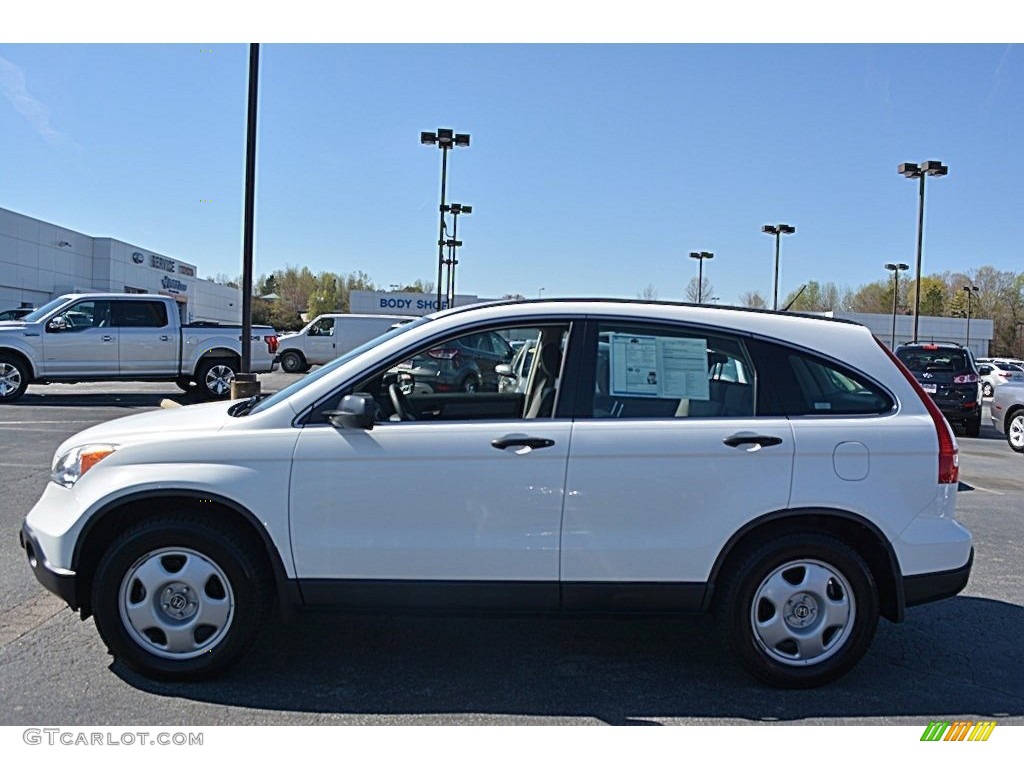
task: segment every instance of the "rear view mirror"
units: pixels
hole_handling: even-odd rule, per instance
[[[511,378],[515,378],[515,374],[514,374],[510,363],[503,363],[495,366],[495,373],[500,376]]]
[[[69,326],[67,319],[61,315],[50,320],[47,325],[47,330],[53,332],[58,332],[67,330]]]
[[[372,395],[368,393],[356,393],[343,397],[338,410],[328,411],[324,414],[332,425],[339,428],[372,430],[376,420],[376,403]]]

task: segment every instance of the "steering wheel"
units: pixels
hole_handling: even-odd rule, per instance
[[[388,393],[395,412],[400,421],[411,421],[416,420],[416,416],[407,397],[397,382],[391,383],[388,387]]]

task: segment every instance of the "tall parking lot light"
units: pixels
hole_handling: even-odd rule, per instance
[[[966,338],[965,346],[970,347],[970,331],[971,309],[971,304],[972,294],[976,295],[980,292],[978,286],[969,285],[967,286],[963,286],[963,290],[967,293],[967,315]]]
[[[697,302],[698,304],[702,303],[702,285],[703,263],[704,260],[714,258],[714,254],[710,252],[690,252],[690,258],[697,259],[699,263],[698,280],[698,291]]]
[[[917,237],[915,298],[913,332],[913,342],[918,342],[920,306],[922,259],[923,231],[925,191],[925,176],[944,176],[948,174],[948,167],[936,160],[929,160],[920,165],[912,163],[903,163],[898,166],[898,173],[909,179],[919,179],[919,203]]]
[[[472,214],[472,205],[453,203],[444,209],[452,214],[453,223],[452,238],[445,243],[449,246],[449,255],[446,261],[448,265],[447,286],[446,292],[447,300],[447,306],[450,308],[454,306],[455,294],[455,268],[458,263],[455,251],[456,247],[461,247],[462,242],[457,239],[457,223],[459,214]]]
[[[470,143],[470,134],[455,134],[452,129],[440,128],[435,132],[421,132],[421,145],[436,145],[442,149],[441,201],[439,209],[440,215],[438,246],[437,303],[436,309],[440,311],[442,304],[442,283],[443,277],[445,233],[445,199],[447,168],[447,154],[449,149],[455,146],[461,146],[468,147]]]
[[[773,301],[773,310],[778,310],[778,281],[779,275],[780,243],[781,235],[786,234],[792,234],[796,232],[796,227],[786,224],[780,224],[776,225],[764,225],[761,232],[775,236],[774,280]]]
[[[909,270],[909,265],[902,263],[885,263],[885,268],[893,273],[894,278],[893,297],[892,324],[892,333],[891,348],[895,351],[896,323],[899,272]]]

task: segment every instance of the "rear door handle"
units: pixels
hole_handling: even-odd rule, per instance
[[[550,447],[555,446],[555,441],[551,439],[523,436],[505,436],[507,437],[497,438],[491,441],[491,445],[495,448],[502,450],[511,447],[525,447],[535,449]]]
[[[736,434],[723,440],[724,444],[731,447],[739,447],[745,445],[755,445],[759,448],[764,447],[778,445],[783,442],[782,438],[772,436],[749,434]]]

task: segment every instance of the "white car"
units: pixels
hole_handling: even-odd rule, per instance
[[[992,397],[996,388],[1007,383],[1024,383],[1024,368],[1008,362],[992,360],[983,362],[979,361],[978,366],[979,374],[982,380],[983,397]]]
[[[959,452],[951,428],[909,372],[862,326],[850,322],[723,308],[614,301],[565,300],[495,304],[449,310],[399,327],[268,397],[139,414],[93,427],[64,442],[55,453],[51,480],[22,527],[22,544],[38,580],[95,623],[114,657],[146,675],[170,679],[206,678],[238,660],[276,610],[289,606],[362,610],[715,613],[721,635],[747,670],[772,685],[810,688],[850,671],[871,645],[879,615],[898,623],[909,606],[956,595],[966,585],[973,562],[972,535],[955,520]],[[522,329],[540,329],[527,391],[415,393],[400,365],[426,351],[487,330],[516,338]]]

